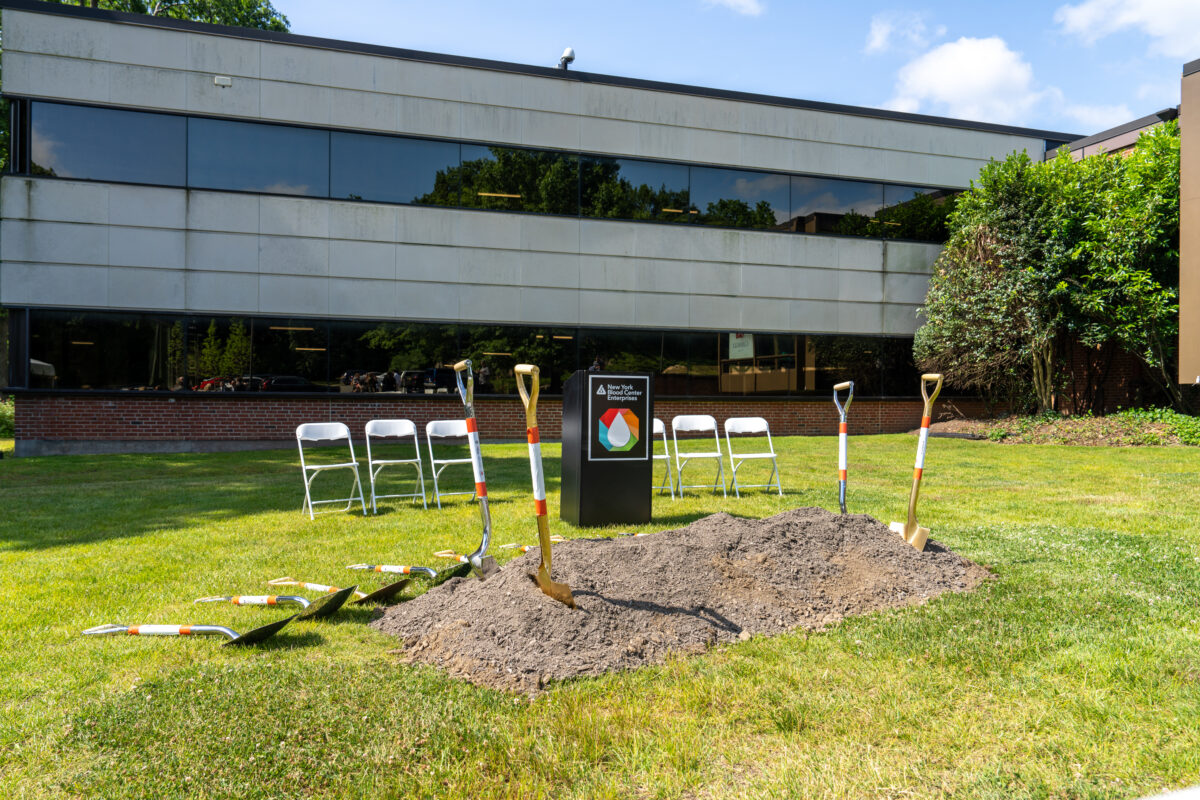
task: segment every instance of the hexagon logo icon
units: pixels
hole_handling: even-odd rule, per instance
[[[639,442],[639,420],[632,410],[625,408],[610,408],[599,418],[599,441],[606,450],[613,452],[625,452],[630,450]]]

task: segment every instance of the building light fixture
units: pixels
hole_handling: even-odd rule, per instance
[[[575,338],[571,335],[553,335],[552,339],[559,340],[567,340],[569,341]]]
[[[519,199],[523,196],[520,194],[503,193],[493,192],[477,192],[477,195],[483,197],[494,197],[514,199]]]
[[[327,349],[323,347],[295,347],[294,349],[297,351],[312,352],[323,352]]]
[[[513,353],[503,352],[483,352],[482,355],[491,356],[512,357]]]
[[[276,331],[314,331],[314,327],[285,326],[270,326],[269,329]]]
[[[93,346],[95,342],[91,341],[81,341],[73,340],[70,343],[73,345],[88,346]]]

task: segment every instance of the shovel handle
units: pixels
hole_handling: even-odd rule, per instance
[[[837,384],[833,387],[834,391],[841,391],[847,389],[852,389],[853,385],[853,381],[848,381]]]
[[[932,406],[943,386],[944,375],[939,373],[921,374],[921,392],[925,405],[925,416],[929,416],[932,410]],[[931,396],[927,390],[927,382],[937,381]]]
[[[517,364],[514,369],[517,380],[517,390],[526,411],[527,428],[537,428],[536,415],[536,406],[540,388],[540,370],[538,366],[527,364]],[[526,390],[525,381],[527,375],[530,379],[530,388]]]

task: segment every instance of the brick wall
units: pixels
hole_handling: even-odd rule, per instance
[[[286,446],[294,441],[294,428],[304,422],[343,421],[359,438],[367,420],[376,418],[406,418],[414,421],[422,431],[427,420],[462,418],[463,407],[457,396],[345,395],[323,398],[271,398],[205,394],[151,395],[59,395],[22,392],[15,397],[16,455],[38,455],[62,453],[207,451]],[[655,402],[655,415],[666,422],[678,414],[712,414],[719,423],[730,416],[762,416],[768,420],[774,435],[835,435],[838,417],[831,400],[783,400],[749,399],[709,400],[663,399]],[[901,432],[918,426],[921,413],[920,400],[854,400],[849,418],[852,435]],[[524,411],[518,398],[480,398],[475,402],[481,435],[487,440],[524,440]],[[539,426],[545,440],[557,440],[561,434],[561,400],[547,397],[539,402]],[[955,399],[939,403],[934,418],[985,415],[981,401]]]

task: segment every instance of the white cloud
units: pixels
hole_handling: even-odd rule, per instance
[[[978,38],[963,38],[943,44],[910,61],[899,72],[894,96],[886,105],[896,111],[939,113],[954,117],[999,123],[1021,123],[1051,90],[1039,88],[1034,79],[1032,67],[1000,37]]]
[[[760,16],[765,10],[765,5],[759,0],[704,0],[706,5],[715,6],[720,6],[731,10],[739,14],[750,16]]]
[[[932,39],[939,38],[945,34],[945,26],[939,26],[930,34],[922,14],[910,12],[881,12],[872,17],[864,49],[864,53],[880,53],[895,49],[910,51],[924,50]]]
[[[1132,120],[1137,116],[1124,104],[1101,106],[1096,106],[1069,104],[1062,109],[1065,115],[1079,122],[1083,129],[1091,133],[1102,131]]]
[[[1080,37],[1086,44],[1092,44],[1109,35],[1129,29],[1137,30],[1152,39],[1151,53],[1183,61],[1200,56],[1200,4],[1194,0],[1085,0],[1078,4],[1060,6],[1053,17],[1064,32]]]

